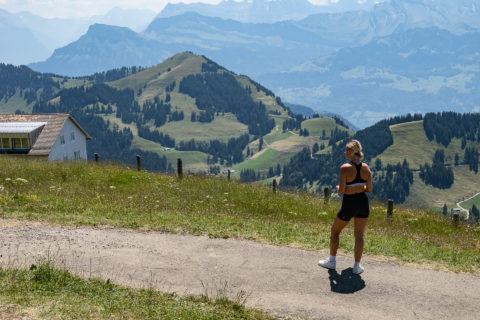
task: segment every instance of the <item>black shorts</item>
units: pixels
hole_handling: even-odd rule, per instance
[[[368,218],[369,214],[369,201],[367,195],[364,192],[351,195],[344,195],[343,197],[342,206],[340,210],[337,215],[338,218],[344,221],[350,221],[352,217],[361,218]]]

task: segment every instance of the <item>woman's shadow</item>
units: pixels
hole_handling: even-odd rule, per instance
[[[336,270],[328,270],[331,289],[331,291],[344,294],[349,294],[354,293],[361,290],[365,288],[365,281],[358,275],[353,273],[353,268],[348,268],[344,270],[343,269],[340,275]]]

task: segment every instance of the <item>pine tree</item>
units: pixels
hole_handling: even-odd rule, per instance
[[[471,216],[472,214],[472,219],[474,222],[478,222],[480,218],[480,213],[477,207],[475,206],[477,205],[473,205],[470,211]]]

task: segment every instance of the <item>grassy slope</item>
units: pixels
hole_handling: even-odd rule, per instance
[[[243,169],[267,170],[268,168],[273,167],[275,168],[277,164],[281,164],[282,166],[287,163],[290,159],[296,153],[287,152],[283,152],[277,151],[273,149],[268,148],[262,153],[257,157],[253,158],[249,158],[245,161],[241,163],[234,166],[233,169],[239,171]]]
[[[470,199],[460,203],[460,206],[465,209],[470,210],[474,204],[477,208],[480,208],[480,194]]]
[[[173,176],[145,173],[107,165],[89,165],[82,163],[50,163],[4,158],[0,159],[2,187],[0,193],[0,217],[46,221],[64,225],[108,225],[145,230],[162,230],[168,232],[250,239],[278,245],[289,245],[307,249],[324,250],[328,247],[330,225],[341,203],[334,201],[326,206],[318,195],[279,192],[274,195],[269,188],[226,181],[222,179],[198,177],[186,177],[180,180]],[[423,210],[408,210],[397,208],[392,222],[385,217],[385,207],[374,204],[371,209],[365,250],[365,254],[385,256],[397,261],[424,264],[456,271],[480,272],[480,226],[469,226],[462,223],[456,228],[442,215],[435,215]],[[353,231],[350,225],[344,232],[340,248],[341,252],[353,252]],[[26,183],[16,178],[26,178]]]
[[[321,118],[315,118],[307,120],[302,123],[302,129],[308,129],[310,136],[318,136],[318,137],[322,136],[322,131],[325,130],[326,136],[328,139],[330,136],[330,131],[336,128],[343,131],[348,131],[352,136],[354,132],[342,126],[336,124],[335,119],[327,117],[323,117]]]
[[[248,129],[246,125],[237,121],[235,116],[232,114],[225,114],[224,116],[220,115],[215,117],[215,119],[210,123],[191,122],[189,117],[187,117],[182,121],[171,122],[167,123],[158,129],[159,131],[167,134],[172,137],[174,137],[176,141],[186,141],[193,138],[198,141],[207,141],[219,139],[220,140],[226,141],[231,138],[237,138],[243,134],[248,133]]]
[[[394,164],[402,161],[406,158],[412,169],[417,169],[426,162],[431,164],[433,156],[436,150],[441,149],[445,151],[446,163],[450,164],[454,164],[454,154],[459,153],[461,163],[464,152],[461,148],[461,141],[454,138],[447,148],[433,141],[429,141],[426,136],[423,127],[423,121],[412,122],[394,125],[390,127],[394,138],[394,144],[379,156],[384,166],[389,163]],[[417,171],[414,175],[414,183],[411,187],[410,195],[405,203],[406,206],[419,207],[441,207],[446,202],[448,207],[453,205],[465,196],[474,194],[480,190],[479,178],[475,178],[475,174],[465,166],[461,165],[453,168],[455,177],[455,181],[453,185],[450,189],[444,190],[438,189],[431,186],[426,186],[419,177]],[[371,163],[373,164],[375,160],[374,158]]]
[[[423,121],[413,121],[415,122],[404,123],[390,126],[394,140],[394,144],[385,150],[379,157],[386,166],[387,163],[394,164],[402,161],[405,157],[409,163],[411,168],[417,169],[426,162],[431,163],[436,150],[441,149],[445,151],[445,160],[447,164],[453,164],[455,153],[458,153],[461,162],[463,160],[464,152],[461,148],[461,143],[460,139],[453,139],[447,148],[440,144],[434,141],[429,141],[426,136],[423,127]],[[473,143],[474,147],[479,147],[478,143]]]
[[[0,100],[0,114],[10,114],[14,113],[17,109],[22,111],[26,113],[31,113],[35,102],[28,104],[26,102],[22,95],[20,95],[20,90],[17,89],[17,92],[6,102],[4,98]],[[53,77],[54,80],[60,83],[60,89],[66,88],[70,88],[84,84],[86,81],[74,79],[67,79],[63,83],[63,78]],[[37,93],[38,96],[43,89],[40,89]]]
[[[473,172],[469,170],[467,166],[461,166],[454,168],[455,181],[450,189],[440,189],[425,185],[418,175],[418,171],[414,173],[414,184],[411,186],[410,195],[404,205],[411,207],[441,207],[446,203],[449,208],[453,206],[465,196],[474,194],[480,190],[480,175],[475,176]]]
[[[19,90],[17,88],[17,92],[7,101],[5,101],[5,98],[0,100],[0,113],[3,114],[13,114],[18,109],[24,112],[30,113],[32,110],[34,102],[29,105],[28,106],[24,98],[20,94]]]

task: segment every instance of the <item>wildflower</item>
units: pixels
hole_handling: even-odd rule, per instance
[[[318,212],[318,215],[327,215],[327,212]]]
[[[116,189],[116,187],[112,185],[113,186],[109,186],[110,189]]]
[[[3,192],[4,190],[4,186],[2,185],[0,185],[0,192]]]
[[[126,197],[131,200],[132,199],[134,198],[131,196]]]
[[[21,178],[16,178],[15,181],[21,183],[25,184],[29,182],[25,179]]]

